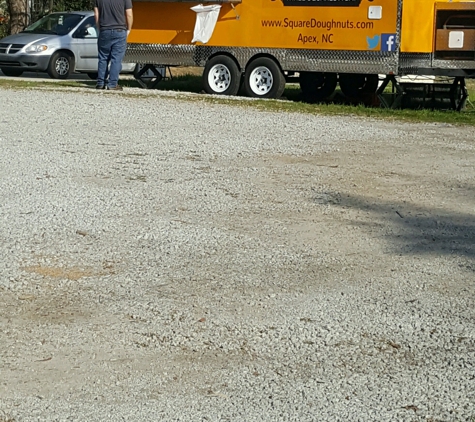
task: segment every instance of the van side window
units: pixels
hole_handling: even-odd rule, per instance
[[[78,29],[74,35],[74,38],[76,38],[97,39],[98,35],[98,32],[96,28],[95,21],[94,17],[88,17]]]

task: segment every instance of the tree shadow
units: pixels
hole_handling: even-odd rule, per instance
[[[475,214],[460,213],[444,209],[435,209],[417,206],[403,202],[389,202],[379,199],[347,194],[349,195],[338,195],[339,199],[335,205],[343,209],[350,209],[363,211],[369,216],[363,221],[354,221],[354,225],[368,226],[375,231],[379,231],[390,247],[395,253],[406,254],[421,254],[454,255],[471,259],[475,258]],[[475,265],[470,269],[475,270]]]

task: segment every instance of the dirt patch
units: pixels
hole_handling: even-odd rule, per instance
[[[96,95],[10,91],[4,119],[5,176],[0,265],[7,276],[0,278],[0,357],[1,364],[0,403],[17,420],[57,419],[102,420],[283,420],[314,421],[317,413],[321,420],[406,420],[416,412],[417,420],[469,420],[474,413],[471,372],[474,346],[474,209],[473,129],[431,124],[402,124],[342,116],[337,118],[260,111],[203,103]],[[122,156],[141,157],[133,171],[114,164],[114,154],[102,146],[112,143]],[[120,182],[110,185],[92,184],[87,176],[99,170]],[[35,125],[17,126],[8,123],[27,113]],[[59,116],[70,123],[67,134],[57,123]],[[128,175],[140,176],[139,183],[126,183]],[[64,143],[77,154],[64,153]],[[56,177],[36,178],[47,172]]]
[[[203,74],[203,68],[201,67],[192,67],[185,66],[181,67],[170,67],[170,71],[173,77],[174,76],[183,76],[187,75],[200,76]]]
[[[96,275],[103,275],[100,273],[98,273],[91,269],[86,269],[75,267],[67,268],[51,267],[47,267],[38,265],[34,266],[25,267],[24,270],[30,273],[34,273],[45,277],[58,278],[63,278],[76,281],[84,277],[90,277]]]

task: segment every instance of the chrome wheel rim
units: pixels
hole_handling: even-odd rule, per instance
[[[259,66],[254,69],[251,73],[249,77],[249,82],[251,90],[257,95],[264,95],[268,93],[272,89],[273,85],[273,74],[268,68],[263,66]]]
[[[69,60],[65,57],[60,57],[56,60],[55,67],[56,71],[59,75],[63,76],[67,74],[69,70]]]
[[[208,74],[208,83],[212,90],[217,93],[221,93],[226,91],[229,87],[231,83],[231,74],[229,70],[224,64],[218,64],[213,66],[210,70]]]

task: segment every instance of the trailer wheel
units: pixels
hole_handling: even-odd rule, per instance
[[[453,82],[450,91],[450,96],[452,108],[457,111],[461,111],[465,107],[468,97],[468,91],[466,87],[465,80],[463,77],[456,77]]]
[[[236,95],[239,90],[241,78],[241,72],[236,63],[232,58],[223,55],[219,55],[208,60],[205,66],[203,74],[203,83],[205,92],[209,94],[228,95]]]
[[[378,75],[374,74],[339,74],[339,84],[342,91],[345,96],[352,98],[359,98],[363,94],[373,94],[377,91],[379,80]]]
[[[244,91],[247,96],[261,98],[279,98],[282,94],[285,88],[285,77],[282,71],[275,61],[266,57],[261,57],[253,60],[247,67],[244,82]]]
[[[337,75],[334,73],[308,72],[300,72],[299,83],[300,81],[300,87],[302,91],[303,99],[308,102],[316,102],[324,100],[334,92],[337,84]]]

